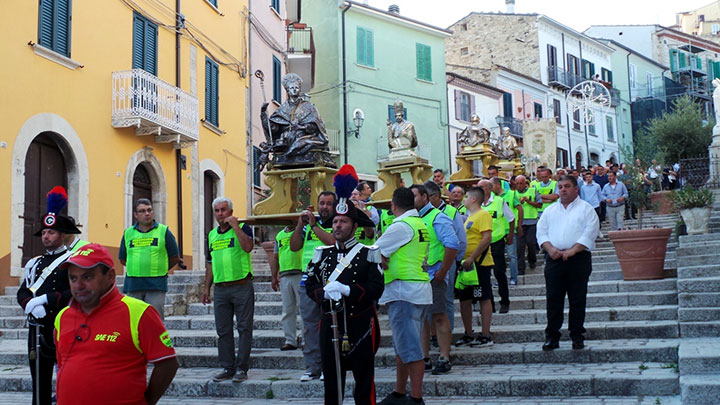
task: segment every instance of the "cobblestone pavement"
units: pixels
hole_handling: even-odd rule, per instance
[[[573,397],[569,398],[553,397],[490,397],[484,398],[446,397],[439,399],[425,398],[427,405],[442,405],[446,404],[459,405],[506,405],[510,404],[533,405],[565,404],[580,405],[681,405],[680,396],[675,397]],[[316,405],[320,403],[318,399],[310,400],[274,399],[270,400],[227,398],[221,399],[174,397],[167,397],[160,400],[159,405],[251,405],[282,405],[286,404],[303,405]],[[0,405],[15,405],[21,403],[30,403],[32,397],[31,393],[0,393]],[[354,405],[353,399],[347,399],[343,404]]]

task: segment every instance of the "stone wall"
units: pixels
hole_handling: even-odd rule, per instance
[[[493,65],[500,65],[541,81],[538,47],[537,15],[505,14],[492,14],[472,13],[448,28],[453,31],[453,35],[445,40],[447,71],[457,73],[481,82],[488,82],[489,72]]]

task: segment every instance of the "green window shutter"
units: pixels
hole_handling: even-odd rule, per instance
[[[157,26],[136,12],[133,18],[133,39],[132,62],[132,68],[139,68],[157,76],[157,42],[158,30]]]
[[[360,27],[357,27],[356,34],[356,39],[357,45],[356,43],[357,63],[359,64],[366,65],[365,58],[365,52],[366,40],[365,38],[366,30]]]
[[[686,66],[687,66],[687,61],[685,53],[677,51],[679,66],[678,64],[678,68],[682,68]]]
[[[698,70],[702,70],[702,59],[698,57],[696,57],[696,65]]]
[[[40,0],[39,7],[39,16],[38,43],[42,46],[52,50],[53,27],[53,20],[54,0]]]
[[[219,77],[218,79],[219,69],[217,63],[216,63],[206,56],[206,60],[205,67],[206,65],[205,86],[206,93],[205,108],[205,120],[217,127],[219,126],[218,113],[218,101]]]
[[[423,80],[432,81],[431,62],[431,49],[429,46],[418,43],[416,43],[416,54],[417,74],[417,78]]]
[[[361,27],[357,27],[356,35],[357,49],[357,63],[366,66],[374,67],[374,40],[372,31]]]
[[[70,53],[70,29],[71,7],[70,0],[55,0],[55,7],[54,22],[53,26],[54,30],[53,35],[53,50],[61,54],[69,57]]]
[[[145,21],[145,53],[144,57],[145,63],[145,70],[154,75],[157,75],[157,36],[158,32],[156,26],[148,21]]]
[[[132,68],[144,68],[144,51],[145,29],[145,24],[143,19],[139,15],[135,14],[133,18],[133,40],[132,63]]]
[[[713,65],[713,69],[714,77],[716,78],[720,78],[720,62],[714,62]]]
[[[503,116],[506,117],[511,117],[513,116],[512,95],[513,94],[505,92],[504,94],[503,92]]]
[[[369,30],[365,30],[365,59],[367,66],[374,67],[374,41],[373,32]]]
[[[589,78],[593,78],[595,74],[595,68],[594,63],[589,63],[590,71]]]
[[[677,51],[672,49],[668,52],[670,52],[670,63],[671,71],[676,71],[677,67],[676,62]]]
[[[613,80],[612,71],[608,71],[608,76],[607,74],[608,79],[607,81],[612,84],[613,82]]]
[[[281,103],[282,99],[282,87],[281,80],[282,82],[281,64],[280,60],[273,56],[272,60],[273,66],[273,98],[276,102]]]

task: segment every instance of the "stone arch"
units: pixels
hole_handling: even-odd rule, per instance
[[[62,116],[52,113],[40,113],[31,117],[22,125],[15,138],[12,155],[11,170],[11,198],[10,221],[11,229],[23,229],[23,221],[22,216],[25,209],[25,167],[27,152],[33,140],[42,133],[49,133],[60,149],[65,160],[68,179],[68,214],[74,217],[79,224],[84,225],[81,229],[83,239],[88,239],[88,225],[89,173],[87,157],[81,140],[78,134],[70,124]],[[11,232],[10,243],[11,276],[17,277],[22,275],[21,259],[22,255],[23,234],[18,232]]]
[[[149,146],[145,146],[134,153],[130,158],[126,168],[124,190],[125,207],[124,208],[124,228],[131,227],[133,220],[132,212],[133,202],[133,178],[135,170],[139,165],[143,165],[150,176],[152,187],[152,201],[156,220],[161,223],[166,223],[167,213],[167,186],[163,170],[159,161],[153,152],[153,148]]]

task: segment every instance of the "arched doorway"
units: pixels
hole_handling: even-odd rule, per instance
[[[135,172],[133,176],[133,203],[139,199],[144,198],[148,199],[152,201],[152,181],[150,175],[148,171],[142,163],[136,167]]]
[[[205,170],[203,174],[203,196],[204,204],[203,202],[204,210],[204,246],[207,246],[207,238],[208,234],[213,228],[215,223],[212,205],[213,200],[218,197],[218,184],[219,178],[212,170]]]
[[[133,154],[130,159],[126,168],[125,187],[125,212],[126,220],[125,227],[129,227],[134,223],[133,208],[135,201],[139,198],[146,198],[152,201],[154,215],[154,219],[160,223],[166,223],[167,190],[163,170],[158,160],[153,153],[151,148],[146,146]]]
[[[41,222],[47,208],[46,195],[51,188],[60,185],[67,189],[68,181],[67,165],[62,151],[50,132],[44,132],[34,138],[28,149],[25,160],[25,200],[23,216],[24,228],[23,248],[21,262],[23,266],[31,258],[44,253],[44,248],[40,238],[32,236],[41,226]],[[62,210],[61,214],[67,215],[67,207]]]
[[[575,157],[575,168],[579,170],[583,165],[583,160],[582,153],[579,151],[577,151]]]

